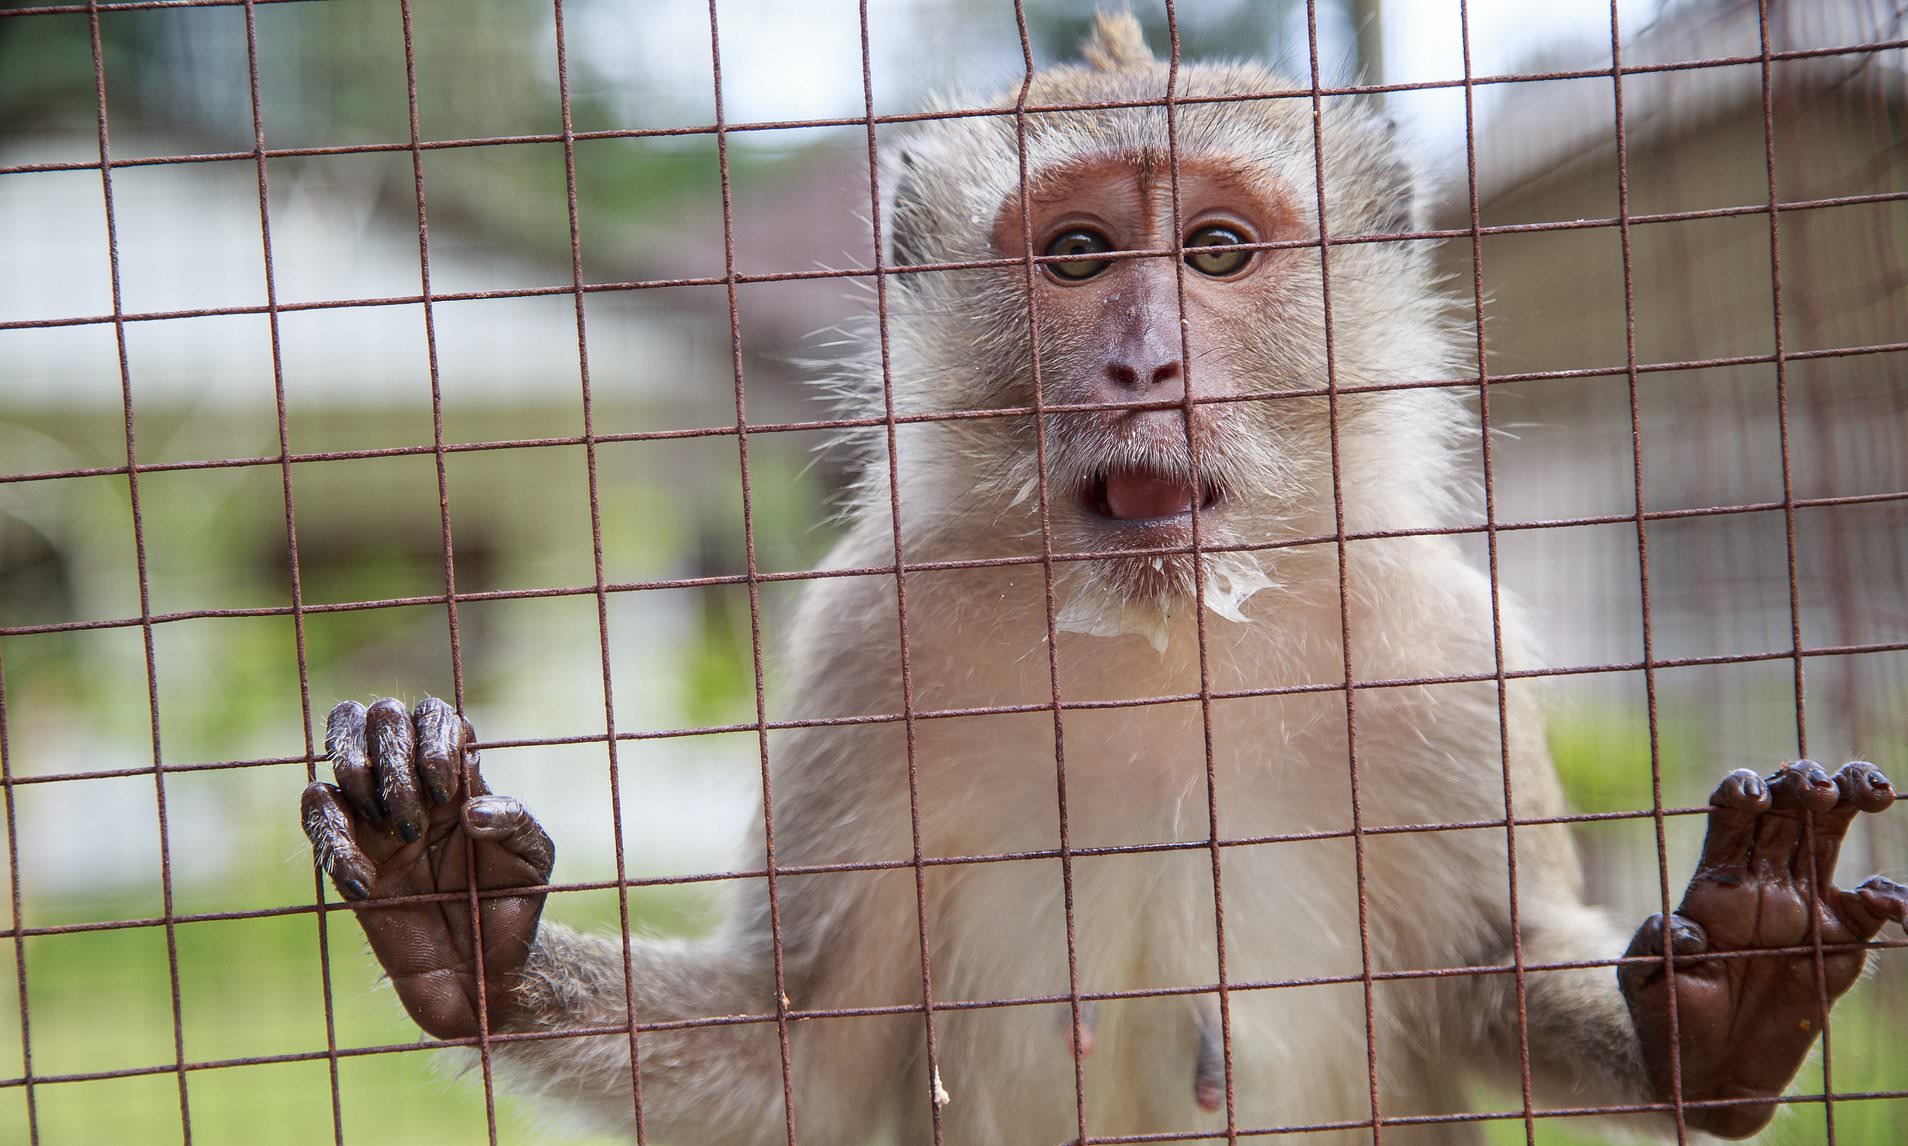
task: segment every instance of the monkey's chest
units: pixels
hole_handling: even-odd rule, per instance
[[[1432,908],[1465,858],[1418,855],[1408,864],[1368,838],[1364,879],[1352,836],[1342,700],[1300,695],[1212,704],[1209,715],[1196,704],[1068,710],[1057,743],[1050,712],[923,723],[919,749],[924,844],[929,854],[1031,858],[934,867],[927,874],[936,998],[1006,1004],[944,1012],[937,1017],[941,1071],[952,1100],[943,1117],[953,1142],[1065,1141],[1076,1136],[1083,1105],[1090,1135],[1223,1128],[1226,1114],[1201,1105],[1226,1093],[1228,1048],[1235,1122],[1259,1127],[1351,1121],[1370,1116],[1364,971],[1414,961],[1400,943],[1362,943],[1359,908],[1411,902],[1424,906],[1413,941],[1444,949],[1460,921]],[[1387,1049],[1387,1074],[1422,1073],[1423,1047],[1404,1045]],[[1409,1007],[1388,984],[1378,1004],[1388,1031]],[[1366,814],[1390,815],[1382,796],[1366,790]],[[1419,834],[1411,848],[1446,847],[1440,836]],[[1075,996],[1083,1059],[1075,1071]]]
[[[1131,1134],[1223,1126],[1227,1059],[1238,1124],[1262,1126],[1358,1118],[1366,1089],[1355,884],[1336,848],[1314,844],[1221,849],[1224,924],[1215,909],[1212,855],[1206,848],[1080,855],[1064,865],[1057,860],[983,865],[947,889],[936,937],[936,988],[939,998],[1007,1002],[1005,1006],[945,1012],[936,1020],[943,1080],[954,1100],[943,1114],[952,1142],[1065,1141],[1076,1135],[1082,1107],[1091,1134]],[[1222,1005],[1217,989],[1222,957],[1229,989]],[[1075,1072],[1075,1022],[1084,1056]],[[1065,895],[1071,875],[1071,927]]]

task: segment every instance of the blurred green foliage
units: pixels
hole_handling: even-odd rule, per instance
[[[261,111],[270,146],[386,145],[410,139],[404,32],[398,4],[377,0],[262,6],[255,17]],[[415,4],[411,32],[419,134],[424,140],[558,134],[563,129],[550,6],[515,0],[460,0],[455,4]],[[107,12],[99,19],[100,56],[113,132],[159,132],[201,152],[249,151],[253,143],[244,12],[236,6],[167,12]],[[691,135],[595,146],[576,168],[578,208],[596,224],[592,251],[599,265],[638,245],[631,237],[666,200],[719,193],[713,136]],[[83,14],[0,20],[0,105],[8,121],[0,131],[94,131],[96,106],[91,24]],[[568,263],[564,233],[534,224],[565,200],[564,169],[543,146],[498,146],[483,149],[481,177],[433,179],[430,200],[433,219],[464,224],[502,246]],[[575,120],[605,123],[612,113],[594,103],[600,85],[578,81],[571,86]],[[742,147],[730,159],[737,180],[775,159]]]
[[[1548,748],[1572,809],[1589,814],[1651,808],[1654,802],[1653,765],[1674,782],[1707,768],[1709,756],[1700,722],[1659,715],[1654,754],[1647,714],[1625,706],[1584,700],[1552,712],[1547,726]],[[1666,805],[1676,805],[1674,784],[1665,794]]]

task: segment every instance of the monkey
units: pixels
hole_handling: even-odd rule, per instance
[[[745,1146],[772,1142],[1010,1144],[1311,1127],[1301,1142],[1477,1143],[1470,1087],[1493,1081],[1537,1106],[1641,1108],[1649,1123],[1745,1138],[1769,1123],[1836,999],[1862,974],[1869,940],[1908,917],[1908,889],[1878,877],[1844,891],[1832,877],[1850,823],[1893,802],[1891,782],[1870,763],[1731,772],[1711,796],[1701,860],[1675,911],[1645,919],[1628,944],[1585,897],[1536,688],[1503,672],[1536,661],[1530,623],[1438,525],[1477,498],[1465,399],[1412,381],[1463,376],[1462,336],[1421,241],[1325,242],[1423,230],[1420,178],[1384,121],[1359,102],[1247,97],[1294,87],[1253,63],[1170,65],[1154,56],[1130,14],[1101,14],[1076,62],[1044,68],[982,115],[924,120],[882,156],[880,213],[889,307],[846,375],[862,411],[977,416],[894,419],[892,438],[864,451],[832,567],[879,572],[809,581],[784,646],[790,700],[769,737],[764,794],[775,846],[759,818],[725,923],[703,939],[586,934],[541,919],[555,846],[521,801],[488,790],[470,722],[443,700],[341,702],[326,722],[334,781],[306,788],[300,811],[319,866],[347,900],[411,1019],[438,1039],[484,1038],[501,1078],[652,1142]]]

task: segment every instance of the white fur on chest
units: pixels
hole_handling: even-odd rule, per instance
[[[1141,790],[1127,768],[1096,776],[1087,759],[1096,737],[1070,737],[1069,803],[1093,808],[1082,817],[1100,843],[1084,844],[1067,860],[1041,858],[940,869],[930,881],[938,994],[954,1001],[1067,999],[1075,990],[1091,999],[1082,1012],[1095,1044],[1082,1069],[1089,1133],[1138,1133],[1223,1125],[1223,1116],[1198,1111],[1193,1094],[1201,1043],[1219,1030],[1220,946],[1212,851],[1201,843],[1208,835],[1203,781],[1190,794],[1168,773],[1154,790]],[[1356,876],[1348,840],[1263,843],[1221,849],[1219,870],[1224,901],[1224,946],[1237,1116],[1243,1126],[1359,1118],[1365,1066],[1360,1000]],[[942,1017],[942,1072],[966,1105],[949,1111],[949,1129],[969,1128],[973,1141],[1037,1141],[1020,1135],[1035,1125],[1057,1143],[1078,1131],[1068,1002],[987,1008]],[[1011,801],[998,808],[1000,822],[1015,838],[1000,840],[999,851],[1020,850],[1019,829],[1045,817]],[[1049,756],[1015,761],[1030,770],[1052,767]],[[979,771],[1008,764],[999,754],[973,763]]]
[[[1334,610],[1265,612],[1246,625],[1208,618],[1205,700],[1195,632],[1176,632],[1164,656],[1139,637],[1060,636],[1058,721],[1042,609],[1010,593],[911,582],[910,656],[916,713],[963,712],[916,721],[915,757],[923,854],[962,862],[931,866],[924,876],[936,1004],[942,1081],[953,1098],[942,1119],[949,1143],[1066,1141],[1078,1133],[1082,1094],[1089,1134],[1129,1134],[1224,1126],[1224,1114],[1199,1111],[1193,1091],[1203,1032],[1217,1024],[1221,945],[1211,841],[1216,815],[1236,1123],[1243,1127],[1348,1122],[1370,1117],[1365,970],[1448,966],[1475,955],[1477,888],[1501,879],[1501,837],[1439,832],[1364,838],[1363,889],[1353,826],[1347,718]],[[1364,825],[1422,821],[1422,795],[1453,749],[1495,732],[1495,707],[1480,700],[1427,702],[1405,690],[1359,694],[1358,736]],[[1385,1091],[1449,1101],[1430,1079],[1454,1077],[1440,1059],[1425,993],[1413,985],[1372,990]],[[900,784],[898,730],[867,745],[858,774]],[[1495,793],[1440,794],[1437,817],[1487,820]],[[1083,995],[1094,1047],[1076,1078],[1072,1043],[1073,995]],[[845,615],[875,618],[865,648],[893,647],[889,618],[856,608]],[[884,799],[890,826],[905,827],[906,791],[896,786]],[[1360,944],[1360,903],[1368,909],[1373,946]],[[848,711],[880,711],[883,703],[865,699]]]
[[[1303,836],[1348,825],[1342,702],[1305,695],[1212,702],[1210,713],[1197,702],[1065,710],[1057,752],[1050,711],[927,723],[918,732],[925,844],[936,855],[1039,853],[1041,857],[936,869],[929,878],[937,995],[957,1001],[1093,998],[1083,1011],[1095,1045],[1082,1070],[1089,1133],[1140,1133],[1224,1125],[1224,1115],[1199,1111],[1193,1097],[1201,1041],[1218,1030],[1221,938],[1215,899],[1209,783],[1216,783],[1221,840]],[[1233,985],[1229,1005],[1237,1120],[1244,1126],[1361,1118],[1366,1092],[1354,849],[1343,836],[1243,844],[1219,848],[1226,980]],[[957,1101],[943,1118],[955,1141],[1036,1141],[1031,1126],[1058,1143],[1078,1133],[1070,1002],[985,1008],[942,1017],[942,1072]],[[1003,704],[1011,686],[1038,688],[1045,664],[1001,667],[986,680],[998,687],[959,698],[969,706]],[[1060,860],[1061,761],[1064,767],[1068,860]],[[1140,679],[1125,686],[1171,691],[1171,681]],[[1145,643],[1127,637],[1116,641],[1159,659]]]

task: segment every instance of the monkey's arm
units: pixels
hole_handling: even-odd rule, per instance
[[[303,822],[319,864],[349,902],[406,1009],[424,1031],[441,1038],[469,1038],[479,1034],[475,942],[467,899],[473,867],[480,891],[547,884],[554,860],[552,842],[519,801],[489,793],[479,772],[470,724],[441,701],[427,697],[410,713],[396,700],[338,705],[328,721],[327,745],[338,784],[314,783],[302,795]],[[539,924],[543,892],[481,898],[485,1000],[492,1033],[553,1035],[492,1043],[492,1058],[537,1089],[586,1101],[601,1119],[628,1126],[636,1121],[629,1037],[624,1033],[555,1037],[554,1032],[626,1027],[633,1012],[646,1025],[733,1015],[774,1013],[773,972],[767,953],[746,942],[713,941],[690,944],[633,939],[626,973],[622,941]],[[667,1140],[741,1146],[782,1138],[781,1065],[774,1024],[749,1022],[639,1033],[644,1126]]]
[[[1854,985],[1867,959],[1861,944],[1875,937],[1887,922],[1908,920],[1908,889],[1876,876],[1850,892],[1834,887],[1833,874],[1842,839],[1857,814],[1885,810],[1895,799],[1891,784],[1874,765],[1853,762],[1831,778],[1820,766],[1803,760],[1765,779],[1745,770],[1730,774],[1713,793],[1701,861],[1675,914],[1647,919],[1633,937],[1619,970],[1538,970],[1526,974],[1532,1072],[1576,1084],[1577,1102],[1670,1102],[1679,1088],[1687,1126],[1726,1137],[1747,1137],[1767,1125],[1822,1029],[1825,1008]],[[1523,946],[1526,965],[1610,957],[1593,921],[1566,911],[1536,914]],[[1517,1053],[1516,1008],[1499,1006],[1495,1041]],[[1674,959],[1674,989],[1663,957],[1666,937]],[[1672,1010],[1677,1054],[1671,1063]]]
[[[635,1013],[645,1028],[638,1035],[643,1124],[648,1134],[663,1140],[741,1146],[783,1141],[786,1135],[781,1092],[782,1067],[775,1024],[758,1016],[775,1014],[772,966],[742,945],[716,942],[679,943],[632,938],[628,975]],[[621,937],[582,933],[546,923],[523,966],[514,998],[518,1010],[503,1029],[514,1032],[545,1032],[626,1027],[630,1020]],[[629,1037],[618,1034],[559,1037],[494,1045],[493,1053],[513,1074],[528,1075],[539,1091],[587,1100],[602,1120],[632,1128],[636,1121]],[[667,1029],[669,1022],[756,1015],[758,1021]]]

